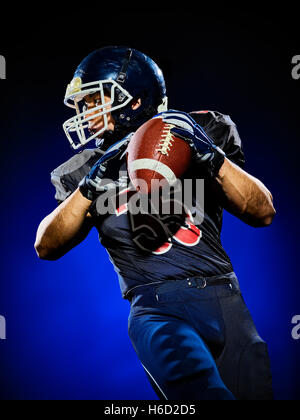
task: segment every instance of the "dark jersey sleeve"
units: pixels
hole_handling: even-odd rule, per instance
[[[94,164],[99,160],[103,153],[98,149],[87,149],[82,152],[74,156],[70,159],[51,172],[51,181],[55,189],[55,198],[60,205],[69,195],[71,195],[78,187],[79,182],[86,176]]]
[[[243,169],[245,164],[245,159],[241,140],[236,127],[235,123],[231,120],[230,116],[222,114],[216,111],[196,111],[189,114],[194,118],[194,120],[203,127],[205,131],[214,142],[218,146],[226,153],[226,157]]]

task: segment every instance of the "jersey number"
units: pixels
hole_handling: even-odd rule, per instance
[[[170,232],[167,228],[168,224],[173,223],[174,225],[174,218],[170,219],[167,215],[163,220],[163,224],[159,218],[149,214],[130,215],[132,230],[134,234],[133,240],[139,248],[145,251],[151,252],[156,255],[160,255],[169,251],[173,245],[172,240],[174,240],[185,246],[192,247],[198,244],[202,236],[202,231],[192,223],[194,221],[190,211],[186,213],[185,226],[181,226],[174,235],[170,238]],[[119,206],[116,211],[116,215],[119,216],[128,212],[128,201]],[[129,189],[125,189],[119,194],[121,195],[129,192]],[[162,238],[165,238],[165,242],[161,246]]]

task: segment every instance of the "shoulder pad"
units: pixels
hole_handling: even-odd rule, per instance
[[[80,153],[75,155],[55,169],[51,173],[51,181],[54,186],[56,190],[55,199],[59,202],[63,201],[77,189],[79,183],[83,178],[90,170],[96,161],[100,159],[104,152],[99,149],[86,149]]]
[[[205,111],[194,111],[190,112],[191,116],[195,118],[197,122],[201,120],[203,127],[209,124],[214,121],[216,122],[220,122],[226,125],[231,126],[235,126],[235,124],[231,119],[229,115],[225,115],[217,111],[207,110]]]

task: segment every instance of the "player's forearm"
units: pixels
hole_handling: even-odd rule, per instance
[[[221,187],[226,199],[228,209],[243,221],[254,227],[267,226],[271,224],[276,212],[273,206],[273,200],[270,192],[261,181],[247,173],[227,159],[226,158],[223,166],[222,166],[216,179]]]
[[[41,222],[38,228],[36,237],[35,246],[36,251],[39,257],[43,259],[47,259],[51,260],[56,259],[65,254],[72,246],[72,242],[78,239],[79,234],[85,235],[81,231],[86,228],[87,216],[91,202],[81,195],[82,194],[77,190],[58,207]]]

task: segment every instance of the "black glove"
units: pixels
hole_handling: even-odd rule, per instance
[[[162,116],[164,122],[168,123],[175,126],[171,129],[171,133],[177,137],[181,138],[188,142],[194,151],[194,157],[197,163],[199,163],[205,168],[208,175],[214,177],[217,175],[225,159],[225,153],[218,147],[214,143],[212,139],[207,135],[202,127],[198,124],[195,121],[190,115],[184,112],[171,110],[157,114]]]
[[[104,181],[104,177],[107,170],[108,162],[115,157],[125,150],[131,137],[132,133],[119,142],[121,147],[117,147],[118,143],[110,147],[106,152],[96,163],[92,168],[88,174],[83,178],[79,184],[79,189],[82,195],[86,198],[92,201],[95,201],[99,195],[103,192],[107,191],[114,188],[121,187],[122,182],[122,178],[116,181],[108,182],[109,180]],[[123,141],[128,137],[128,141]]]

